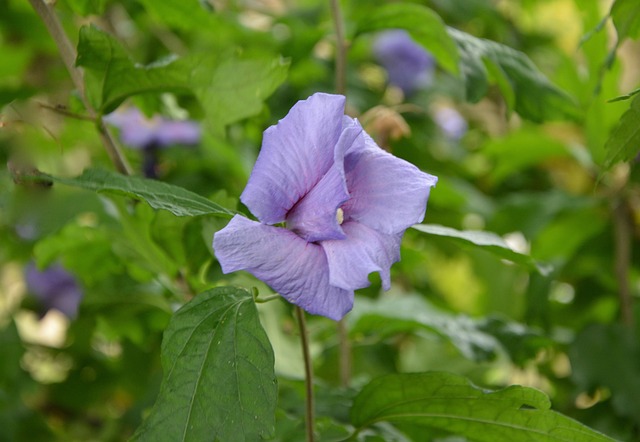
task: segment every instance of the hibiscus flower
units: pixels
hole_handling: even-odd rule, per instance
[[[224,273],[245,270],[266,283],[292,303],[311,313],[339,320],[353,307],[354,290],[369,286],[368,274],[379,271],[385,291],[390,288],[390,266],[400,259],[400,244],[403,233],[410,226],[423,220],[430,188],[436,184],[437,178],[421,171],[417,167],[382,150],[364,131],[357,120],[344,115],[345,100],[343,96],[318,93],[305,100],[298,102],[281,122],[265,130],[262,148],[241,199],[260,222],[236,215],[225,228],[215,234],[213,246]]]

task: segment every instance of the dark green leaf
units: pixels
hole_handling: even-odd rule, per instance
[[[514,109],[524,118],[537,122],[560,119],[581,120],[581,112],[574,99],[550,82],[537,68],[525,54],[506,46],[489,40],[479,38],[449,27],[448,32],[457,44],[461,59],[462,73],[465,81],[467,101],[476,102],[486,95],[490,81],[496,83],[503,93],[507,104],[514,102]]]
[[[586,442],[611,441],[613,440],[569,418],[550,410],[550,401],[544,393],[530,388],[515,386],[491,392],[473,386],[467,379],[454,374],[433,372],[413,374],[392,374],[374,380],[367,385],[356,398],[352,410],[352,423],[360,430],[383,421],[399,424],[412,424],[432,429],[443,430],[449,433],[466,437],[469,441],[488,442],[536,441],[545,442]]]
[[[640,151],[640,95],[635,95],[631,102],[630,107],[622,116],[617,126],[616,126],[606,142],[605,148],[607,152],[605,160],[605,167],[609,167],[618,162],[623,161],[628,161],[636,157]]]
[[[180,187],[159,181],[133,176],[126,176],[121,174],[100,169],[87,169],[81,176],[74,178],[64,178],[49,176],[45,174],[35,175],[30,178],[36,180],[49,179],[59,183],[98,192],[119,195],[123,195],[146,201],[152,208],[167,210],[177,216],[189,216],[212,215],[227,217],[232,217],[234,213],[199,195]]]
[[[627,37],[634,39],[640,37],[640,3],[636,0],[616,0],[614,4],[612,5],[610,13],[618,35],[618,45]]]
[[[511,249],[507,243],[498,235],[492,232],[480,231],[463,231],[443,226],[431,224],[418,224],[413,226],[414,229],[429,234],[447,238],[466,246],[478,247],[482,250],[486,251],[500,258],[508,260],[545,275],[550,271],[549,267],[535,261],[531,256],[519,253]]]
[[[422,5],[403,3],[392,3],[367,11],[357,25],[356,35],[364,33],[389,29],[403,29],[408,31],[415,40],[431,52],[443,68],[453,73],[458,73],[458,54],[455,43],[447,33],[446,28],[441,19],[434,11]]]
[[[274,434],[277,385],[274,370],[274,356],[268,339],[260,323],[252,295],[243,290],[232,288],[217,288],[198,295],[175,314],[165,332],[162,347],[162,362],[164,377],[159,396],[148,418],[136,434],[133,440],[154,441],[252,441],[270,437]]]
[[[397,334],[421,330],[426,330],[436,333],[449,341],[467,358],[478,361],[484,361],[494,358],[500,346],[494,338],[480,330],[476,321],[464,315],[453,315],[437,309],[420,296],[395,296],[387,295],[375,301],[364,298],[359,299],[348,318],[350,323],[350,333],[354,335],[375,333],[384,337]]]
[[[92,25],[82,27],[79,34],[77,65],[83,67],[93,74],[87,78],[89,92],[98,95],[93,98],[97,107],[104,113],[109,112],[119,105],[123,100],[133,95],[152,92],[164,92],[168,91],[189,92],[190,77],[190,68],[188,63],[183,60],[174,60],[170,59],[147,66],[136,65],[128,56],[121,45],[116,39]]]

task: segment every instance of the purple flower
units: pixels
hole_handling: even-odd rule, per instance
[[[434,120],[443,132],[449,139],[457,141],[461,139],[468,129],[468,125],[466,121],[458,111],[450,107],[440,107],[435,111]]]
[[[164,147],[175,144],[198,144],[201,135],[200,127],[196,122],[187,120],[183,121],[178,121],[168,120],[159,116],[155,116],[150,119],[146,118],[138,109],[131,107],[125,110],[114,112],[104,117],[106,122],[120,129],[120,137],[122,142],[133,148],[144,149],[151,146],[158,147]]]
[[[55,264],[42,271],[38,270],[34,264],[30,262],[25,269],[25,277],[28,291],[36,297],[47,310],[52,309],[58,310],[68,317],[72,319],[76,317],[80,301],[83,296],[83,292],[73,276],[68,272],[59,264]]]
[[[391,30],[380,33],[373,45],[374,54],[379,62],[387,71],[390,83],[402,89],[405,95],[410,95],[416,90],[427,86],[431,83],[435,66],[434,58],[426,49],[414,41],[405,30]]]
[[[260,222],[236,215],[225,228],[215,234],[213,244],[216,255],[225,273],[246,270],[269,285],[288,300],[309,312],[339,320],[353,307],[354,290],[368,286],[368,273],[379,271],[385,291],[390,288],[390,266],[398,260],[401,238],[406,228],[423,220],[430,189],[438,179],[422,172],[414,166],[382,150],[363,130],[358,121],[344,115],[345,97],[318,93],[294,106],[285,118],[265,131],[262,148],[241,199]],[[275,225],[283,222],[285,227]]]

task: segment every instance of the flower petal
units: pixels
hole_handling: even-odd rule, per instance
[[[308,243],[291,231],[281,228],[261,224],[236,215],[225,228],[215,234],[213,245],[215,253],[225,273],[241,270],[247,271],[266,283],[290,302],[299,306],[310,313],[325,316],[335,320],[341,319],[353,306],[353,292],[329,285],[329,271],[326,257],[322,248],[318,244]]]
[[[344,113],[345,100],[344,96],[316,93],[306,100],[299,101],[278,124],[267,129],[264,133],[262,148],[246,187],[241,196],[241,200],[261,222],[268,224],[274,224],[284,221],[288,211],[321,180],[334,162],[334,149],[342,131],[342,120]]]
[[[348,290],[353,290],[370,286],[368,275],[372,272],[379,271],[385,291],[390,288],[390,268],[393,263],[400,260],[400,245],[402,233],[389,235],[380,233],[360,223],[351,221],[346,223],[342,226],[347,236],[345,240],[333,240],[320,242],[326,254],[329,268],[330,284]]]
[[[391,234],[402,232],[412,225],[423,221],[430,189],[437,181],[437,177],[424,173],[410,163],[394,156],[379,148],[373,140],[365,133],[365,147],[361,149],[354,149],[348,152],[345,158],[345,169],[347,184],[351,197],[343,206],[345,220],[354,219],[382,233]]]
[[[336,145],[334,153],[334,163],[317,185],[295,205],[287,215],[287,227],[309,242],[313,242],[331,239],[344,239],[345,235],[340,227],[340,223],[336,217],[337,209],[349,198],[344,171],[344,156],[346,151],[353,148],[362,148],[364,144],[363,128],[354,120],[345,116],[344,123],[345,127]]]

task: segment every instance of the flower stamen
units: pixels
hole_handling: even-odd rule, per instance
[[[344,213],[342,209],[340,208],[338,208],[336,212],[336,219],[339,225],[343,225],[342,224],[344,220]]]

